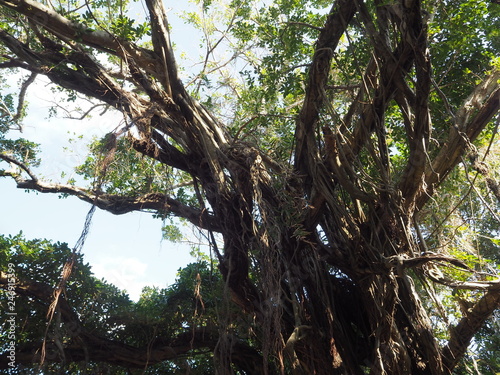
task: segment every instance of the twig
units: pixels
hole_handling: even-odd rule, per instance
[[[0,159],[2,159],[8,162],[16,165],[26,172],[32,180],[32,181],[37,183],[38,179],[35,175],[25,164],[10,156],[4,153],[0,153]],[[6,175],[10,175],[16,179],[15,175],[11,173],[7,173]]]
[[[299,26],[303,26],[319,31],[323,31],[323,28],[321,27],[316,26],[303,22],[287,22],[283,23],[286,25]]]
[[[14,116],[12,120],[14,121],[18,121],[22,116],[26,93],[29,86],[33,83],[36,78],[38,74],[34,72],[32,72],[30,76],[27,79],[27,80],[22,83],[19,93],[19,97],[18,101],[17,112]],[[23,126],[19,125],[19,130],[22,131],[22,127]]]

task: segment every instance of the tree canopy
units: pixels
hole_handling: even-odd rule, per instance
[[[16,360],[22,368],[70,369],[74,372],[143,373],[213,372],[220,374],[447,374],[473,371],[498,372],[498,309],[500,305],[499,250],[500,186],[498,182],[500,85],[500,6],[497,1],[344,0],[324,1],[196,1],[198,11],[184,13],[184,19],[200,31],[204,57],[179,55],[183,47],[174,43],[164,4],[157,0],[143,0],[145,20],[135,20],[130,10],[139,4],[129,2],[0,0],[0,67],[3,71],[0,95],[0,146],[1,176],[14,179],[18,188],[79,198],[89,203],[88,225],[95,207],[117,214],[144,210],[170,222],[165,231],[175,239],[177,219],[192,224],[203,233],[215,259],[185,267],[174,286],[163,290],[147,289],[135,304],[114,287],[93,278],[80,253],[86,231],[75,248],[17,237],[2,236],[2,261],[23,266],[14,283],[5,269],[0,278],[7,301],[14,291],[26,323]],[[35,170],[40,161],[35,141],[18,137],[26,111],[25,94],[39,77],[46,77],[57,95],[67,96],[67,111],[82,119],[105,109],[121,114],[114,131],[90,144],[86,162],[73,166],[79,177],[68,181],[44,181]],[[8,91],[9,76],[22,77],[17,92]],[[6,353],[0,357],[0,365],[12,371]],[[91,104],[82,109],[79,99]]]

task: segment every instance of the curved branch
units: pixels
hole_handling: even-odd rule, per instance
[[[25,164],[10,156],[3,153],[0,153],[0,159],[1,159],[15,165],[26,172],[31,178],[32,180],[36,182],[37,178],[34,174]],[[1,176],[9,176],[15,179],[17,181],[15,182],[22,181],[22,180],[19,174],[12,171],[3,171],[0,175]]]
[[[348,25],[354,16],[356,10],[351,0],[337,0],[332,7],[327,21],[318,38],[317,45],[309,73],[304,102],[300,112],[296,127],[295,138],[296,143],[295,154],[295,167],[301,174],[310,175],[315,163],[314,156],[316,151],[315,140],[315,127],[325,98],[324,94],[329,75],[333,53]]]
[[[18,105],[17,106],[17,111],[12,120],[17,121],[21,119],[23,115],[23,111],[25,103],[25,98],[28,87],[34,82],[37,75],[37,73],[32,72],[30,76],[22,83],[19,93]],[[18,130],[22,130],[22,126],[20,125]]]
[[[35,177],[30,175],[34,179],[23,179],[20,175],[15,176],[4,173],[4,176],[10,176],[16,179],[17,188],[33,190],[43,193],[56,193],[74,196],[99,208],[116,215],[124,214],[132,211],[153,210],[165,214],[172,214],[178,217],[184,218],[200,228],[219,232],[221,229],[219,224],[215,217],[205,210],[201,210],[186,205],[167,195],[159,193],[152,193],[134,197],[115,195],[92,191],[78,187],[70,185],[46,183],[38,181]]]

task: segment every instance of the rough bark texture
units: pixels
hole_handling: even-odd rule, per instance
[[[213,332],[200,332],[188,339],[181,335],[173,342],[156,347],[146,354],[146,348],[133,348],[92,336],[82,328],[81,339],[93,349],[87,358],[136,368],[201,347],[215,348],[218,342],[232,343],[220,357],[220,373],[231,373],[231,362],[247,373],[364,374],[368,368],[371,374],[450,374],[474,334],[500,303],[498,283],[468,286],[486,289],[485,295],[452,331],[449,343],[440,348],[409,272],[433,261],[454,261],[423,254],[414,226],[414,215],[421,210],[500,107],[499,72],[494,72],[475,88],[450,125],[448,141],[441,143],[433,158],[427,153],[431,131],[431,116],[428,103],[431,86],[431,65],[420,1],[412,0],[399,2],[396,27],[400,37],[393,48],[383,28],[395,17],[393,6],[380,5],[374,21],[363,1],[336,0],[320,34],[310,68],[304,101],[296,126],[293,165],[281,166],[251,145],[231,138],[221,123],[189,95],[179,79],[170,42],[166,15],[160,0],[146,0],[152,23],[153,50],[147,50],[102,31],[86,30],[38,3],[30,0],[0,1],[0,5],[25,15],[34,25],[51,33],[50,46],[60,47],[61,40],[79,40],[72,49],[52,48],[38,53],[0,29],[0,40],[12,52],[4,67],[17,67],[48,76],[54,83],[100,100],[122,111],[140,135],[132,142],[138,152],[190,174],[200,192],[199,207],[190,207],[164,194],[118,197],[68,186],[52,185],[38,181],[27,168],[15,177],[19,188],[70,194],[118,215],[143,208],[174,214],[223,237],[224,247],[216,254],[232,300],[257,321],[260,328],[252,349]],[[318,120],[325,107],[327,85],[335,48],[356,13],[364,26],[375,50],[351,109],[340,124],[320,125]],[[385,110],[393,99],[404,113],[410,157],[398,180],[391,176],[384,126]],[[142,97],[119,86],[105,69],[83,49],[82,44],[123,58],[128,79],[145,93]],[[363,182],[359,154],[368,150],[378,171],[378,181]],[[47,286],[19,285],[17,291],[49,302],[51,293]],[[79,323],[72,309],[60,298],[59,305],[65,319]],[[65,347],[66,358],[82,360],[81,348]],[[18,361],[36,361],[38,357],[22,352]],[[283,367],[268,364],[271,357]],[[410,72],[414,72],[413,85],[409,84]],[[249,278],[250,268],[256,277]]]

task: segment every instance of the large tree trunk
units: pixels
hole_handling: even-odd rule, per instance
[[[364,374],[368,368],[371,374],[450,374],[472,336],[500,302],[498,289],[495,285],[454,330],[449,343],[440,349],[412,278],[425,277],[424,266],[437,260],[451,260],[426,254],[415,217],[474,140],[499,109],[498,72],[494,72],[470,95],[479,111],[465,105],[456,123],[450,126],[449,137],[432,159],[427,152],[431,129],[428,103],[431,81],[431,68],[420,1],[401,1],[398,25],[401,38],[393,49],[378,26],[389,22],[390,6],[380,6],[375,22],[362,1],[336,0],[319,37],[310,68],[304,102],[296,126],[293,166],[278,164],[252,145],[231,138],[221,123],[190,96],[178,78],[164,8],[159,0],[146,0],[152,22],[153,50],[147,50],[103,32],[88,30],[78,32],[80,42],[114,54],[126,61],[130,81],[146,93],[148,100],[118,86],[101,65],[77,48],[66,53],[36,52],[0,30],[0,38],[16,57],[5,63],[48,76],[53,82],[106,102],[123,112],[141,135],[132,141],[136,151],[191,174],[199,197],[199,207],[190,207],[160,193],[128,199],[67,186],[44,184],[32,176],[27,179],[17,176],[18,186],[45,192],[70,193],[111,212],[122,213],[139,208],[156,209],[183,217],[195,225],[222,236],[224,247],[219,250],[213,242],[230,298],[255,320],[255,341],[264,373]],[[363,84],[342,124],[320,124],[319,119],[327,98],[325,92],[335,47],[356,13],[369,32],[375,54],[366,69]],[[393,99],[403,109],[410,156],[398,180],[391,176],[384,129],[384,113]],[[27,16],[34,25],[62,38],[75,39],[77,26],[39,3],[29,0],[0,1],[0,4]],[[221,373],[231,373],[231,363],[239,360],[229,343],[216,352]],[[376,167],[378,178],[365,182],[359,155],[365,150]],[[410,71],[414,72],[415,83],[411,88],[408,82]],[[231,342],[221,335],[221,342]]]

